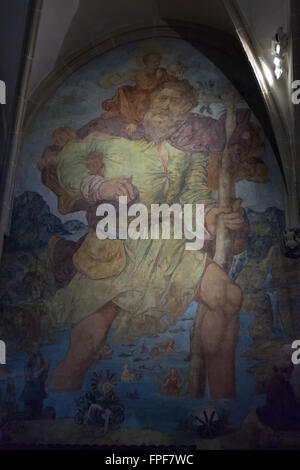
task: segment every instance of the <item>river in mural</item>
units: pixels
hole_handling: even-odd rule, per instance
[[[250,315],[245,314],[241,316],[240,339],[236,352],[237,378],[237,400],[215,402],[209,399],[208,392],[203,399],[189,399],[185,396],[171,398],[163,395],[159,389],[159,381],[167,376],[169,369],[175,364],[182,377],[187,373],[188,365],[187,357],[189,353],[186,347],[188,343],[189,332],[195,313],[196,305],[192,304],[177,324],[169,329],[168,333],[143,338],[133,344],[113,345],[110,352],[111,358],[100,361],[93,365],[86,377],[82,390],[89,390],[93,373],[102,370],[117,374],[117,383],[116,394],[120,396],[125,407],[125,417],[124,426],[129,428],[138,429],[148,428],[162,430],[173,430],[178,428],[181,421],[186,420],[197,409],[203,406],[215,405],[218,410],[227,412],[229,419],[229,425],[234,428],[238,427],[251,409],[264,403],[265,399],[264,395],[255,393],[253,374],[247,372],[247,368],[257,362],[252,359],[242,357],[242,353],[248,350],[251,342],[248,331],[248,326],[252,319]],[[45,406],[52,406],[56,411],[56,415],[61,418],[76,416],[76,400],[82,395],[82,391],[71,392],[53,392],[49,391],[47,399],[43,402]],[[51,361],[51,366],[55,367],[64,356],[67,350],[69,329],[54,336],[58,342],[54,345],[45,346],[41,349],[43,356]],[[23,370],[26,358],[25,354],[19,354],[7,364],[16,372],[20,374],[15,380],[18,398],[20,397],[24,384]],[[177,352],[156,356],[150,353],[156,344],[164,344],[171,339],[175,342],[174,348]],[[125,364],[129,365],[130,371],[139,378],[128,382],[122,382],[121,377]],[[2,385],[2,394],[5,395],[5,387]],[[148,351],[141,353],[143,349]]]

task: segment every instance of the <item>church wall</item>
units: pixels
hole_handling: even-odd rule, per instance
[[[12,443],[57,444],[56,426],[65,422],[65,431],[60,438],[62,444],[79,444],[86,429],[102,426],[101,413],[88,420],[85,410],[104,395],[105,384],[118,399],[117,426],[106,429],[104,434],[92,438],[91,443],[109,445],[119,441],[126,445],[196,444],[203,449],[207,444],[207,436],[200,435],[194,417],[213,407],[218,416],[219,428],[212,429],[221,448],[250,448],[249,431],[251,426],[263,426],[255,415],[255,408],[265,406],[268,387],[274,377],[274,367],[291,365],[292,343],[299,336],[300,326],[298,318],[299,264],[296,258],[283,256],[282,237],[285,224],[282,174],[271,144],[259,119],[242,96],[237,93],[232,114],[234,138],[226,134],[225,112],[228,107],[229,80],[222,70],[187,40],[159,36],[154,38],[128,42],[96,56],[69,75],[39,108],[27,128],[19,161],[10,235],[5,242],[0,274],[0,338],[5,341],[18,397],[23,394],[16,406],[24,407],[24,364],[38,343],[45,359],[50,360],[49,376],[64,357],[68,347],[71,324],[88,317],[103,305],[103,298],[121,305],[121,311],[85,376],[82,386],[75,392],[49,390],[44,398],[44,408],[55,410],[56,424],[50,429],[42,418],[33,425],[27,422],[26,435],[11,433]],[[81,170],[83,166],[89,175],[107,178],[126,176],[131,170],[140,201],[150,192],[168,166],[173,173],[160,193],[151,196],[155,202],[176,201],[181,189],[194,190],[185,175],[192,164],[182,165],[196,154],[202,163],[203,179],[201,189],[209,192],[212,201],[218,204],[221,167],[224,149],[229,149],[230,161],[231,200],[239,198],[248,230],[237,232],[235,248],[228,271],[229,280],[242,290],[243,300],[240,308],[238,337],[235,351],[236,397],[228,401],[214,399],[208,385],[201,350],[196,358],[202,367],[198,380],[202,382],[202,393],[191,394],[191,328],[199,316],[199,308],[192,293],[202,280],[197,268],[179,267],[175,279],[169,273],[179,251],[174,250],[159,266],[160,256],[153,265],[153,252],[144,252],[137,276],[126,278],[125,271],[98,279],[91,277],[87,251],[84,269],[77,264],[74,257],[81,249],[81,242],[95,229],[87,215],[91,209],[83,204],[77,187],[72,191],[65,181],[82,179]],[[167,84],[184,81],[193,87],[197,103],[181,117],[171,134],[162,141],[169,160],[154,179],[155,155],[159,158],[161,146],[147,135],[144,119],[150,110],[153,96]],[[145,160],[144,170],[137,170],[128,157],[128,149]],[[101,152],[104,164],[100,169],[91,166],[90,156]],[[151,53],[160,59],[156,68],[148,69],[145,57]],[[143,277],[150,280],[141,300],[136,293]],[[122,293],[109,294],[119,282],[118,275],[123,276]],[[132,252],[125,245],[125,266],[130,265]],[[202,249],[212,259],[215,251],[213,244]],[[70,162],[64,178],[60,156]],[[165,285],[167,307],[162,307],[163,294],[160,287]],[[78,148],[84,148],[78,168],[76,157]],[[283,437],[276,435],[278,448],[285,445]],[[178,159],[178,174],[172,169],[173,159]],[[295,437],[292,432],[286,438],[291,446]],[[152,279],[148,272],[150,264],[156,274]],[[58,241],[66,248],[57,251]],[[265,441],[254,444],[264,448]],[[5,381],[0,385],[3,395]],[[77,312],[78,302],[83,310]]]

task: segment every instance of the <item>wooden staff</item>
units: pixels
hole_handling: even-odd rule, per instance
[[[236,90],[231,85],[229,91],[225,99],[225,103],[227,112],[225,122],[226,142],[221,161],[221,166],[219,174],[219,207],[231,207],[235,198],[235,186],[233,176],[231,157],[229,146],[230,139],[236,127],[236,105],[238,97]],[[206,370],[203,352],[201,343],[200,330],[203,318],[208,308],[203,303],[199,303],[195,317],[194,323],[190,333],[190,361],[188,375],[188,395],[195,397],[201,397],[205,394],[206,378]],[[233,257],[233,239],[231,231],[225,227],[222,213],[218,218],[216,238],[216,248],[214,260],[224,271],[228,272],[231,266]]]
[[[226,142],[221,161],[221,166],[219,174],[219,187],[218,191],[219,195],[219,207],[231,208],[235,199],[235,183],[233,177],[233,173],[230,149],[229,148],[229,141],[236,127],[236,113],[237,93],[235,89],[231,86],[225,100],[227,112],[225,124],[226,138]],[[225,271],[228,272],[231,266],[233,257],[233,239],[232,232],[225,227],[223,214],[219,214],[218,220],[216,238],[216,249],[214,257],[214,261]]]

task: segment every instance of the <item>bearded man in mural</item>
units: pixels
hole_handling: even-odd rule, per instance
[[[127,196],[129,204],[137,201],[150,209],[151,204],[205,204],[205,244],[211,244],[215,238],[219,214],[223,214],[226,227],[240,239],[247,236],[249,226],[239,199],[231,207],[219,208],[208,187],[206,168],[210,152],[221,152],[226,142],[224,119],[216,120],[190,113],[198,101],[197,91],[185,79],[164,84],[151,95],[151,106],[145,117],[143,125],[129,138],[121,121],[98,118],[77,132],[77,138],[70,139],[56,155],[56,173],[62,193],[57,192],[60,198],[68,194],[68,205],[72,211],[86,209],[89,226],[88,235],[74,245],[73,264],[75,270],[69,283],[63,282],[64,288],[59,289],[49,303],[49,314],[57,326],[72,323],[69,348],[65,357],[52,373],[47,386],[53,390],[69,390],[81,388],[86,372],[96,359],[110,329],[115,328],[114,340],[131,340],[145,334],[164,331],[169,327],[161,318],[165,316],[170,324],[175,324],[193,300],[204,303],[207,307],[200,330],[194,333],[200,335],[206,366],[211,397],[215,399],[235,397],[235,352],[239,329],[239,313],[242,301],[242,291],[220,267],[208,256],[206,247],[197,251],[185,250],[186,239],[98,240],[95,231],[97,220],[95,214],[96,208],[102,201],[118,201],[120,196]],[[50,243],[52,261],[59,258],[56,252],[63,240],[56,239]],[[96,156],[100,157],[102,173],[93,171],[89,159]],[[240,133],[237,129],[232,144],[242,146]]]

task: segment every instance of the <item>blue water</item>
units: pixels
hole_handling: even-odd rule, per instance
[[[236,351],[237,400],[211,401],[208,395],[202,399],[192,399],[186,395],[175,397],[165,396],[160,393],[156,373],[163,379],[167,376],[170,367],[176,367],[182,379],[187,371],[189,363],[183,360],[189,355],[189,332],[198,305],[194,301],[179,321],[175,326],[170,326],[166,333],[154,336],[145,336],[131,345],[113,344],[111,340],[113,332],[108,335],[107,341],[113,349],[112,359],[99,361],[88,371],[82,390],[74,392],[48,392],[48,397],[44,402],[44,406],[51,406],[55,408],[57,417],[71,417],[75,415],[76,409],[75,400],[86,390],[90,389],[90,383],[93,372],[103,370],[117,373],[118,384],[115,392],[120,398],[125,407],[125,427],[136,429],[142,429],[173,430],[178,428],[179,421],[188,418],[193,411],[205,405],[213,405],[219,410],[225,410],[229,417],[230,426],[238,427],[251,409],[264,403],[266,396],[256,394],[254,390],[254,375],[245,370],[256,362],[252,358],[241,357],[242,353],[248,350],[252,341],[249,335],[248,327],[254,316],[245,314],[240,315],[240,324],[239,339]],[[57,343],[41,347],[43,358],[51,360],[51,371],[61,361],[67,350],[69,338],[69,328],[55,335]],[[140,353],[143,344],[150,349],[156,344],[165,341],[172,337],[175,341],[176,353],[172,353],[165,356],[152,357],[148,354],[142,355]],[[132,371],[143,364],[150,369],[156,366],[156,370],[144,370],[141,381],[121,383],[120,376],[126,362]],[[7,365],[19,372],[23,372],[25,354],[17,354]],[[24,377],[16,377],[15,381],[18,397],[21,393],[24,386]],[[127,393],[136,392],[140,398],[134,400],[127,397]],[[137,357],[141,358],[150,357],[146,361],[133,362]],[[6,385],[3,380],[0,384],[3,393]],[[119,357],[121,353],[133,355],[129,357]]]

